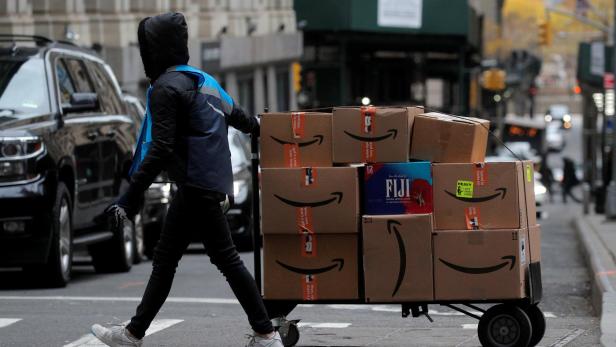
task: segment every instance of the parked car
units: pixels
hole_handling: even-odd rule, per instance
[[[167,176],[163,173],[157,177],[155,181],[148,189],[145,193],[144,200],[144,205],[142,209],[141,214],[137,216],[139,220],[135,219],[135,225],[136,229],[135,238],[136,249],[135,256],[135,261],[140,261],[145,256],[152,258],[154,248],[158,241],[164,222],[172,194],[176,188],[168,181]],[[128,112],[138,125],[142,123],[145,113],[145,107],[140,99],[124,93],[124,100],[126,103]]]
[[[102,217],[104,209],[119,196],[126,185],[125,177],[136,140],[136,123],[127,115],[118,84],[110,67],[94,52],[69,44],[56,42],[39,36],[10,36],[2,35],[0,43],[9,43],[0,49],[0,267],[21,267],[54,286],[65,286],[71,277],[73,253],[77,247],[84,247],[90,252],[95,270],[105,272],[128,271],[133,263],[135,227],[130,223],[120,230],[111,230],[107,219]]]
[[[553,123],[558,124],[564,129],[571,129],[572,125],[572,117],[569,111],[568,106],[559,104],[555,104],[550,106],[545,114],[544,118],[547,123]]]
[[[250,140],[248,136],[233,128],[229,128],[228,137],[231,155],[234,179],[234,204],[227,213],[227,217],[234,242],[238,249],[244,251],[253,250],[252,209],[252,189]]]
[[[546,128],[546,138],[548,150],[555,151],[559,152],[563,150],[566,144],[565,137],[559,125],[553,125],[549,124]]]

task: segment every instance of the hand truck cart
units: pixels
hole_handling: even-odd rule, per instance
[[[462,313],[479,321],[478,328],[478,337],[482,346],[491,347],[517,347],[536,346],[544,336],[546,325],[544,314],[537,305],[542,296],[541,270],[538,262],[530,265],[526,274],[527,298],[511,300],[463,301],[400,302],[402,318],[424,316],[431,322],[433,321],[428,312],[428,305],[441,305]],[[309,301],[271,300],[265,299],[266,307],[275,327],[280,333],[285,347],[295,346],[299,342],[300,334],[297,324],[300,320],[287,320],[287,316],[300,304],[379,304],[373,302],[367,303],[361,300],[363,283],[360,271],[360,300],[323,300]],[[252,206],[254,254],[254,274],[259,291],[262,292],[262,284],[261,255],[262,239],[260,223],[259,148],[259,137],[252,134],[251,139]],[[476,311],[482,314],[477,316]]]

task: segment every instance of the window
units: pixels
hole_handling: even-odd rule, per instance
[[[27,60],[4,59],[0,60],[0,113],[4,116],[19,117],[23,114],[29,115],[34,113],[39,114],[49,112],[49,104],[47,84],[45,73],[45,69],[43,60],[39,58],[31,58]]]
[[[289,69],[281,69],[276,72],[276,83],[277,101],[278,111],[288,111],[290,107],[289,98],[290,100],[290,92]]]
[[[254,80],[252,75],[245,75],[247,76],[239,77],[237,82],[238,86],[239,102],[240,106],[243,107],[248,114],[255,114],[254,105]]]
[[[61,105],[70,105],[70,95],[76,92],[74,84],[63,59],[58,59],[56,62],[56,75],[59,87],[60,93],[60,99]]]
[[[107,73],[102,65],[98,63],[90,62],[89,67],[93,81],[94,86],[98,95],[100,106],[102,111],[107,114],[120,114],[123,112],[123,108],[119,98],[115,91],[114,85],[111,81]]]
[[[65,63],[71,75],[76,87],[77,91],[81,93],[93,93],[94,91],[89,77],[83,62],[76,59],[66,59]]]

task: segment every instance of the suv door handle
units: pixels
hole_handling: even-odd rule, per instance
[[[89,131],[86,133],[86,137],[90,140],[95,140],[99,135],[97,131],[91,130],[93,131]]]

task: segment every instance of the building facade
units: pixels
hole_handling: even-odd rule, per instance
[[[291,64],[299,59],[302,53],[302,33],[297,31],[293,0],[2,0],[0,4],[0,34],[40,35],[59,40],[67,40],[82,46],[95,48],[113,68],[123,89],[138,96],[142,96],[147,85],[140,59],[137,38],[137,25],[142,18],[170,11],[177,11],[185,14],[189,28],[190,64],[201,68],[216,77],[231,95],[252,114],[260,112],[266,107],[273,111],[296,109],[296,98],[293,89]]]

